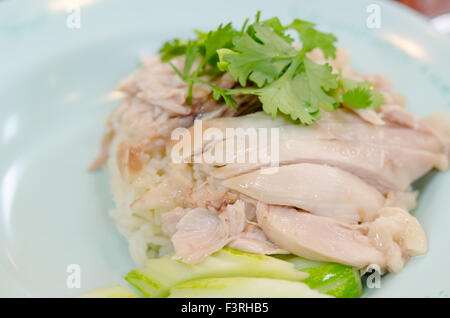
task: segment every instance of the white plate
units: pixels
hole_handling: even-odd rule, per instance
[[[88,174],[86,168],[98,148],[104,119],[117,103],[107,97],[121,79],[137,67],[138,55],[143,52],[155,52],[165,39],[190,36],[194,28],[207,30],[223,22],[232,21],[238,25],[261,9],[264,17],[278,16],[285,21],[300,18],[317,22],[322,30],[331,31],[338,36],[340,44],[352,53],[355,67],[363,72],[384,74],[391,78],[395,89],[408,97],[410,110],[423,116],[439,108],[450,112],[450,45],[447,40],[435,33],[425,20],[411,11],[390,2],[352,0],[342,1],[301,1],[297,0],[257,1],[228,0],[224,1],[93,1],[81,0],[81,29],[69,29],[66,22],[74,12],[67,12],[65,4],[72,1],[32,1],[0,1],[0,275],[0,296],[77,296],[93,288],[123,283],[123,277],[133,266],[128,254],[126,242],[117,231],[107,212],[112,205],[107,176],[104,171]],[[447,296],[450,292],[450,259],[448,248],[450,218],[449,207],[450,174],[432,174],[420,182],[421,193],[419,209],[415,212],[429,236],[430,250],[426,256],[415,258],[401,273],[383,278],[381,289],[366,291],[366,296]],[[380,7],[381,29],[371,29],[366,26],[368,4],[376,4]],[[66,281],[68,277],[67,269],[70,264],[78,264],[81,270],[81,288],[68,288]]]

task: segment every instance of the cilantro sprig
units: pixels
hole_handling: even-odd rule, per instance
[[[187,103],[192,104],[192,88],[195,83],[204,84],[211,88],[215,100],[223,99],[225,103],[236,111],[238,104],[232,96],[237,95],[257,95],[262,105],[263,110],[274,118],[280,113],[286,114],[296,121],[308,125],[321,118],[321,111],[333,111],[344,103],[347,107],[362,108],[378,108],[383,102],[382,95],[374,89],[373,83],[352,81],[342,78],[341,74],[334,74],[329,64],[318,64],[309,59],[305,54],[317,48],[321,50],[326,58],[335,58],[337,38],[332,34],[319,31],[313,23],[297,19],[287,26],[283,26],[279,19],[275,17],[261,22],[259,11],[253,24],[248,24],[248,18],[239,32],[230,23],[209,32],[196,31],[197,38],[189,41],[175,40],[165,43],[160,52],[162,61],[170,63],[171,59],[178,56],[185,56],[185,63],[182,71],[171,64],[178,75],[189,84]],[[230,89],[221,88],[202,77],[206,75],[213,77],[221,75],[227,71],[242,87]],[[303,47],[299,51],[292,46],[293,40],[290,31],[296,32]]]

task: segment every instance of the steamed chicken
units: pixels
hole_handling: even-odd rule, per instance
[[[450,151],[450,140],[447,129],[438,126],[439,121],[427,121],[407,112],[404,97],[391,91],[389,82],[381,76],[365,76],[352,71],[347,53],[341,49],[337,50],[335,59],[325,57],[318,48],[307,53],[308,58],[319,65],[330,63],[333,73],[356,82],[369,81],[383,96],[384,102],[379,109],[351,108],[344,104],[336,110],[328,112],[322,111],[321,118],[309,125],[300,125],[287,117],[279,116],[275,119],[261,111],[261,101],[253,95],[236,95],[237,111],[233,111],[223,100],[214,98],[212,88],[201,83],[193,84],[191,97],[189,85],[169,64],[161,62],[160,56],[144,56],[142,68],[123,80],[118,89],[123,95],[123,101],[108,117],[101,152],[91,168],[96,169],[106,162],[110,173],[116,208],[111,212],[120,230],[129,240],[130,251],[137,265],[142,266],[147,259],[173,253],[176,258],[186,263],[197,263],[225,247],[258,254],[293,254],[313,260],[336,262],[363,269],[375,263],[384,271],[399,272],[409,258],[427,253],[427,237],[419,222],[410,212],[416,205],[417,192],[412,184],[433,169],[447,170]],[[262,173],[268,166],[267,162],[196,162],[193,158],[200,155],[213,155],[216,150],[227,146],[226,130],[232,128],[278,128],[278,167],[272,173]],[[194,120],[202,119],[202,133],[212,127],[224,133],[222,138],[205,140],[201,146],[195,145],[180,163],[173,162],[170,155],[177,143],[170,136],[178,127],[194,132]],[[273,145],[247,144],[226,154],[233,158],[263,152],[271,154]],[[228,72],[216,77],[203,76],[203,81],[213,81],[217,87],[228,89],[241,86]],[[176,57],[171,60],[175,68],[183,69],[185,57]]]

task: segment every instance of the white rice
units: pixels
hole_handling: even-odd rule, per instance
[[[117,160],[117,145],[123,140],[119,137],[116,137],[111,145],[110,154],[107,165],[109,174],[112,191],[116,207],[110,210],[110,214],[116,222],[119,232],[126,237],[129,243],[129,248],[130,254],[133,260],[138,267],[142,267],[148,258],[158,257],[173,252],[173,247],[170,238],[163,233],[161,225],[161,214],[167,211],[133,211],[129,206],[140,196],[137,192],[137,188],[123,180],[118,167]],[[164,176],[160,176],[156,173],[167,165],[167,158],[152,158],[146,166],[146,169],[154,170],[155,186]]]

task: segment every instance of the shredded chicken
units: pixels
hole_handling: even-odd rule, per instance
[[[194,263],[198,262],[214,252],[226,246],[248,252],[260,254],[284,254],[289,252],[280,248],[269,240],[259,226],[247,219],[246,209],[246,205],[243,200],[239,200],[234,203],[227,205],[219,211],[209,209],[199,208],[194,209],[178,207],[169,212],[164,213],[163,218],[163,229],[165,233],[171,236],[175,249],[175,256],[189,263]]]
[[[288,254],[288,251],[280,248],[269,240],[264,233],[264,232],[258,225],[248,222],[243,232],[238,235],[235,239],[231,241],[228,245],[231,248],[251,253],[260,254]]]
[[[120,82],[118,90],[125,93],[125,97],[119,106],[111,113],[106,122],[106,127],[100,153],[90,166],[90,170],[99,169],[108,159],[110,146],[114,137],[127,140],[144,151],[152,151],[164,148],[172,132],[176,128],[191,126],[195,117],[215,118],[219,116],[223,117],[228,108],[212,99],[210,88],[204,85],[194,85],[192,106],[187,105],[186,101],[187,93],[187,84],[181,80],[168,63],[161,63],[159,56],[146,56],[144,60],[144,66]],[[172,62],[179,68],[185,62],[181,57]],[[230,79],[224,76],[220,85],[230,85]]]
[[[397,207],[388,207],[382,209],[377,219],[370,223],[365,225],[368,229],[368,236],[377,248],[383,252],[386,258],[386,266],[388,271],[393,272],[399,272],[404,266],[406,261],[409,257],[421,255],[427,253],[427,239],[424,231],[418,221],[406,211]]]
[[[245,206],[243,201],[238,201],[235,203],[227,206],[220,212],[213,211],[202,208],[190,209],[182,216],[180,210],[176,209],[170,212],[165,216],[164,221],[169,222],[162,226],[173,232],[173,220],[180,218],[175,227],[176,230],[171,239],[175,249],[175,256],[187,263],[196,263],[202,260],[209,255],[219,250],[235,239],[244,229],[246,221],[245,212]]]

